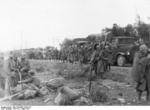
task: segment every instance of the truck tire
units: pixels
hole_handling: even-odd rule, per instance
[[[126,59],[123,55],[119,55],[117,58],[117,65],[121,67],[125,65]]]

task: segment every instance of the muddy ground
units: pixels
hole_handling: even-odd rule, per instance
[[[110,71],[105,74],[104,80],[98,79],[92,82],[92,86],[94,86],[96,84],[97,86],[102,85],[106,87],[107,88],[106,95],[107,93],[109,99],[108,100],[107,102],[103,102],[93,103],[93,105],[149,105],[150,103],[145,101],[145,92],[143,95],[142,101],[140,102],[137,101],[137,95],[135,89],[135,85],[132,81],[131,72],[130,74],[131,68],[132,67],[117,67],[113,66]],[[67,80],[66,85],[70,87],[71,88],[84,88],[88,89],[88,85],[89,81],[86,79],[88,78],[83,76],[85,75],[79,75],[82,70],[81,71],[81,66],[77,64],[72,64],[56,62],[44,61],[31,61],[31,65],[33,69],[37,72],[36,76],[42,81],[47,81],[52,78],[60,76],[64,73],[68,73],[66,74],[72,76],[66,79]],[[39,106],[48,105],[55,105],[54,102],[54,98],[56,97],[57,93],[58,92],[51,92],[50,95],[42,97],[37,97],[33,99],[25,100],[10,100],[12,101],[7,100],[2,102],[0,102],[0,105],[41,105]],[[48,98],[49,98],[49,101],[47,102],[44,101]]]

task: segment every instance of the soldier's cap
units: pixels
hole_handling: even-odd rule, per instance
[[[144,44],[142,45],[141,45],[139,49],[140,51],[144,50],[148,50],[148,47]]]

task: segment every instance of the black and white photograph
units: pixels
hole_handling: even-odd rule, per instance
[[[0,0],[0,110],[7,110],[29,110],[31,106],[114,106],[150,106],[150,0]]]

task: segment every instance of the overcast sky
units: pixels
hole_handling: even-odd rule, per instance
[[[112,24],[115,23],[119,24],[120,26],[124,26],[129,23],[133,24],[135,22],[136,14],[140,15],[142,20],[150,24],[150,18],[148,21],[148,17],[150,17],[150,0],[0,0],[0,51],[5,51],[15,49],[27,48],[36,47],[44,47],[50,45],[58,47],[64,38],[86,37],[87,35],[95,33],[100,33],[102,28],[108,27],[112,27]]]

